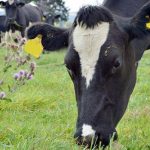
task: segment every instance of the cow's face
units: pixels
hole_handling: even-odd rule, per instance
[[[46,17],[46,22],[51,25],[54,25],[54,22],[60,18],[62,16],[58,15],[54,15],[48,14]]]
[[[0,4],[4,7],[5,7],[6,12],[7,22],[10,24],[12,24],[16,21],[18,8],[22,7],[26,4],[24,3],[13,0],[9,0],[6,2],[0,1]]]
[[[100,141],[102,145],[108,145],[111,137],[117,138],[116,126],[123,115],[126,109],[129,99],[134,87],[136,79],[136,68],[137,68],[134,51],[130,46],[131,34],[130,36],[126,29],[118,24],[108,11],[103,8],[97,7],[90,7],[86,8],[82,8],[79,12],[75,20],[73,28],[70,39],[70,44],[69,48],[68,53],[65,60],[66,66],[74,84],[78,110],[78,114],[75,137],[80,145],[81,144],[90,146],[92,141],[93,141],[98,145]]]

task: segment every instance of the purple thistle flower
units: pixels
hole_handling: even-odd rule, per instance
[[[5,92],[0,92],[0,99],[4,99],[6,96]]]
[[[32,74],[28,74],[27,76],[27,80],[32,80],[33,79],[33,75]]]
[[[14,75],[14,79],[17,80],[20,78],[20,74],[19,73],[15,73]]]
[[[25,75],[25,71],[24,70],[20,70],[19,73],[21,77]]]

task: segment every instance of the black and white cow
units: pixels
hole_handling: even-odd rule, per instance
[[[10,29],[13,31],[17,30],[21,31],[22,38],[23,36],[24,38],[24,34],[26,27],[28,27],[30,23],[38,22],[42,21],[42,19],[43,15],[41,9],[37,7],[30,4],[26,4],[17,0],[8,0],[7,2],[1,1],[0,0],[0,5],[1,5],[5,8],[6,12],[6,21],[7,27],[10,31]]]
[[[103,6],[89,6],[81,8],[77,15],[75,20],[71,29],[67,29],[59,34],[57,31],[61,30],[45,24],[38,24],[31,27],[28,31],[28,37],[33,38],[40,34],[42,35],[42,43],[44,47],[51,50],[53,44],[57,47],[55,43],[60,42],[62,47],[68,44],[68,51],[65,59],[65,63],[70,76],[74,84],[78,110],[78,115],[77,120],[75,137],[78,144],[82,144],[90,147],[93,140],[96,145],[100,143],[104,146],[108,145],[112,136],[117,140],[117,134],[116,127],[123,115],[127,107],[130,96],[134,88],[136,81],[137,62],[141,59],[143,52],[149,48],[150,42],[150,30],[147,25],[150,21],[150,3],[145,3],[148,1],[140,0],[106,0]],[[128,18],[124,17],[126,12]],[[122,16],[118,16],[120,12]],[[111,7],[113,8],[112,11],[111,13]],[[117,10],[115,15],[115,9]],[[54,40],[57,39],[57,42]]]
[[[51,25],[54,25],[55,21],[59,19],[60,17],[60,15],[53,15],[49,14],[45,16],[45,22]]]

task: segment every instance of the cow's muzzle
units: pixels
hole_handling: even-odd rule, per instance
[[[80,145],[84,146],[88,148],[95,148],[102,147],[104,148],[109,145],[111,140],[115,141],[116,139],[117,141],[118,135],[116,130],[113,131],[110,132],[112,133],[105,133],[103,132],[99,133],[101,132],[96,132],[95,135],[91,135],[83,136],[82,135],[81,131],[75,133],[74,137],[76,141],[77,144]]]

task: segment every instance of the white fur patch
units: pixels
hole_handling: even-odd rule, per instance
[[[0,8],[0,16],[6,16],[6,12],[4,8]]]
[[[109,23],[104,22],[100,24],[99,24],[92,29],[87,29],[84,25],[84,27],[79,26],[81,25],[77,25],[73,33],[73,40],[75,48],[75,49],[78,53],[80,58],[81,67],[82,71],[82,76],[85,77],[86,81],[86,86],[88,87],[90,84],[90,82],[93,78],[95,71],[95,67],[97,63],[99,56],[99,52],[100,54],[101,47],[105,42],[106,41],[109,30]]]
[[[82,131],[82,135],[83,137],[90,136],[94,136],[95,134],[95,130],[92,129],[92,126],[85,124],[83,124]]]
[[[35,7],[38,7],[34,1],[33,1],[29,3],[31,5]]]
[[[14,0],[8,0],[9,5],[12,5],[14,2]]]

